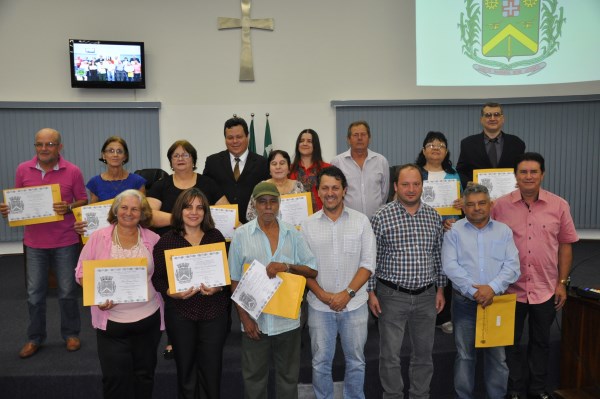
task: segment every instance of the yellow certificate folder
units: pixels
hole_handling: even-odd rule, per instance
[[[306,202],[308,216],[312,215],[313,214],[312,201],[312,196],[311,192],[302,192],[304,193],[288,194],[281,195],[281,199],[289,199],[293,198],[304,197]]]
[[[168,250],[164,251],[165,260],[169,287],[169,293],[175,293],[175,279],[174,268],[172,258],[174,256],[180,256],[185,255],[205,253],[217,251],[220,251],[222,255],[226,285],[231,285],[230,271],[229,271],[226,248],[224,241],[219,243],[201,245]]]
[[[448,216],[455,215],[459,216],[463,213],[461,209],[457,209],[452,206],[449,207],[445,207],[435,208],[438,213],[442,216]],[[457,197],[459,200],[461,198],[460,191],[460,181],[456,179],[456,183]]]
[[[512,168],[492,168],[488,169],[477,169],[473,170],[473,180],[474,182],[479,184],[479,174],[498,173],[509,173],[514,174],[514,169]]]
[[[77,222],[81,222],[82,220],[82,211],[84,207],[90,207],[101,206],[111,204],[113,203],[114,199],[110,199],[108,200],[102,201],[76,208],[73,209],[73,213],[75,218]],[[86,244],[89,237],[81,236],[83,244]]]
[[[282,283],[265,307],[262,313],[293,319],[297,319],[299,315],[302,300],[306,284],[306,278],[301,276],[290,273],[280,272],[276,275],[283,280]],[[251,266],[248,264],[244,264],[244,272]]]
[[[147,258],[123,258],[119,259],[93,260],[83,260],[83,306],[90,306],[97,305],[94,300],[96,287],[95,281],[95,269],[100,268],[112,268],[135,267],[143,267],[147,268]]]
[[[44,216],[32,218],[16,220],[9,221],[9,226],[13,227],[37,224],[59,221],[64,220],[63,215],[56,214],[49,216]],[[29,186],[31,187],[16,188],[8,190],[3,190],[4,198],[4,203],[7,203],[12,209],[14,205],[7,201],[7,191],[10,191],[12,193],[22,191],[24,196],[29,191],[38,189],[44,186]],[[52,199],[53,203],[59,202],[63,199],[61,199],[60,184],[51,184],[50,187],[52,195]]]
[[[516,294],[508,294],[504,295],[495,296],[492,304],[483,309],[479,304],[477,310],[475,344],[475,348],[481,348],[503,346],[513,345],[514,341],[516,298]]]
[[[241,224],[239,220],[239,213],[238,204],[225,204],[221,205],[210,205],[211,210],[216,209],[231,209],[235,210],[235,214],[234,229],[240,226]],[[216,225],[215,227],[225,236],[226,242],[231,242],[231,236],[233,235],[233,231],[228,228],[230,226],[224,227],[226,226],[219,226],[219,221],[215,216],[213,211],[212,215],[215,220]]]

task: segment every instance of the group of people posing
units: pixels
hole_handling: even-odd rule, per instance
[[[77,79],[87,81],[109,81],[113,82],[140,81],[142,73],[142,65],[140,61],[137,57],[125,58],[115,57],[116,58],[99,56],[98,58],[92,57],[83,58],[77,57],[75,60],[75,75]]]
[[[220,398],[222,355],[228,328],[232,294],[242,277],[245,264],[260,261],[271,279],[278,273],[293,273],[306,278],[314,389],[317,398],[333,398],[332,364],[338,335],[345,358],[344,398],[364,398],[365,358],[369,311],[377,318],[380,337],[379,374],[385,398],[402,398],[405,387],[401,376],[400,353],[405,329],[409,330],[411,349],[408,393],[411,398],[428,398],[433,370],[432,355],[436,318],[444,309],[451,314],[457,353],[453,375],[457,398],[473,398],[475,374],[475,318],[477,306],[488,307],[498,294],[517,293],[514,346],[484,349],[485,387],[489,398],[550,398],[546,385],[550,325],[567,298],[566,285],[572,259],[571,244],[578,240],[567,201],[541,188],[545,167],[543,156],[526,151],[523,140],[502,131],[504,115],[500,104],[486,103],[481,110],[482,133],[463,138],[456,169],[451,165],[446,136],[439,132],[428,132],[415,162],[390,169],[387,158],[369,149],[371,129],[365,120],[351,123],[347,133],[348,151],[336,156],[330,164],[323,162],[318,134],[310,128],[298,134],[293,161],[286,151],[274,150],[266,158],[248,151],[249,133],[245,120],[234,116],[224,124],[225,150],[207,157],[203,174],[196,173],[197,151],[187,140],[176,141],[166,152],[173,173],[155,183],[145,192],[145,180],[123,168],[130,158],[126,142],[116,135],[106,140],[100,152],[107,171],[88,181],[89,202],[80,170],[61,156],[61,136],[55,129],[41,129],[35,136],[36,157],[17,167],[15,188],[60,183],[62,201],[54,204],[55,213],[65,216],[62,221],[24,227],[30,321],[28,339],[19,356],[29,358],[39,350],[46,337],[45,317],[48,268],[53,267],[57,276],[62,335],[68,351],[78,351],[80,326],[77,284],[81,284],[83,260],[147,257],[149,302],[121,304],[107,302],[91,308],[106,398],[128,397],[151,398],[160,334],[166,327],[177,369],[179,398]],[[241,363],[245,398],[266,398],[270,367],[274,368],[276,398],[297,398],[301,346],[301,321],[263,313],[256,320],[236,304],[242,330]],[[236,228],[227,253],[232,286],[208,287],[202,285],[177,294],[169,291],[164,251],[226,241],[211,217],[210,205],[237,204],[242,225]],[[462,182],[462,198],[453,204],[462,211],[461,217],[443,217],[421,200],[424,180],[454,179]],[[86,222],[75,223],[72,208],[113,198],[108,227],[94,232],[80,254],[79,234],[85,232]],[[487,187],[472,182],[473,169],[514,168],[517,190],[492,202]],[[310,191],[315,212],[296,229],[278,218],[281,195]],[[529,323],[528,376],[522,366],[521,337],[526,319]],[[0,204],[0,212],[5,218],[10,211],[8,204]]]

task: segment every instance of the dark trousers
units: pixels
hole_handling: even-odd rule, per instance
[[[160,324],[160,312],[158,309],[153,315],[133,323],[121,323],[108,321],[106,330],[97,329],[97,350],[103,376],[103,391],[105,399],[133,399],[152,398],[155,368],[157,363],[157,348],[161,337]]]
[[[244,398],[249,399],[264,399],[268,398],[267,391],[270,358],[273,359],[275,375],[276,399],[298,399],[298,390],[297,386],[299,375],[301,329],[296,329],[276,335],[271,336],[260,334],[260,340],[252,340],[242,333],[242,373],[244,381]]]
[[[215,319],[195,321],[184,317],[173,306],[168,306],[165,310],[165,320],[168,335],[173,346],[174,356],[177,369],[178,391],[178,398],[183,399],[216,399],[220,398],[220,392],[223,349],[227,333],[228,314],[224,313]]]
[[[545,391],[545,386],[547,375],[547,367],[549,359],[550,333],[551,326],[556,314],[554,307],[554,296],[542,304],[533,304],[517,302],[516,306],[514,346],[506,346],[506,361],[509,368],[508,393],[526,393],[537,394]],[[525,321],[528,316],[529,340],[527,348],[527,361],[529,377],[528,389],[526,389],[520,344]]]

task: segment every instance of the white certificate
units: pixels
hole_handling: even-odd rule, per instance
[[[247,271],[243,275],[236,289],[233,293],[231,299],[243,308],[253,318],[257,320],[265,307],[282,283],[282,279],[277,276],[273,278],[269,278],[266,272],[266,267],[258,261],[254,260]]]
[[[182,292],[187,290],[191,287],[197,288],[202,284],[208,287],[218,287],[228,285],[225,274],[225,270],[223,262],[223,255],[222,251],[211,251],[192,254],[188,254],[171,257],[175,280],[175,292]]]
[[[312,204],[311,193],[305,192],[306,193],[281,195],[280,200],[280,219],[297,227],[307,218],[312,214]]]
[[[87,222],[86,230],[83,236],[87,238],[95,231],[110,225],[107,219],[110,210],[113,204],[106,204],[104,205],[97,205],[83,206],[81,209],[81,219]]]
[[[440,180],[427,180],[423,181],[423,190],[421,198],[423,202],[436,209],[441,214],[456,214],[460,215],[460,209],[454,209],[453,206],[454,201],[460,197],[459,180],[451,179],[442,179]],[[456,212],[452,212],[453,209]]]
[[[232,205],[218,205],[210,207],[212,216],[215,223],[215,228],[219,230],[226,240],[227,241],[231,241],[233,234],[235,228],[238,223],[238,208],[236,203]]]
[[[516,180],[513,169],[509,168],[502,169],[478,169],[473,171],[474,182],[483,185],[487,187],[489,191],[491,199],[496,199],[515,190],[516,188]]]
[[[4,201],[9,207],[8,221],[11,226],[16,226],[51,222],[59,220],[63,220],[63,216],[56,214],[53,208],[53,203],[61,201],[60,196],[60,188],[57,183],[52,185],[46,185],[4,190]]]
[[[94,283],[95,287],[94,302],[97,305],[102,304],[109,300],[115,303],[123,303],[148,302],[147,267],[141,266],[132,266],[130,267],[111,267],[105,268],[99,267],[94,269]]]

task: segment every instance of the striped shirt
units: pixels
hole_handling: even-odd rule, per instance
[[[375,275],[370,278],[367,290],[371,291],[375,289],[375,279],[380,278],[411,290],[419,289],[433,283],[438,287],[444,287],[447,283],[447,277],[442,273],[441,252],[443,233],[442,219],[435,209],[423,203],[414,215],[409,214],[402,204],[396,200],[385,205],[376,212],[371,221],[377,244],[377,265]]]
[[[319,272],[316,280],[321,288],[328,292],[336,293],[345,290],[361,267],[373,273],[375,269],[375,254],[376,250],[375,239],[369,220],[365,215],[345,206],[342,213],[336,221],[332,221],[322,210],[313,215],[303,222],[301,231],[310,248],[317,258]],[[353,311],[367,302],[366,284],[356,291],[356,295],[348,303],[344,311]],[[332,312],[329,306],[320,301],[311,290],[307,297],[309,305],[316,310],[324,312]]]

